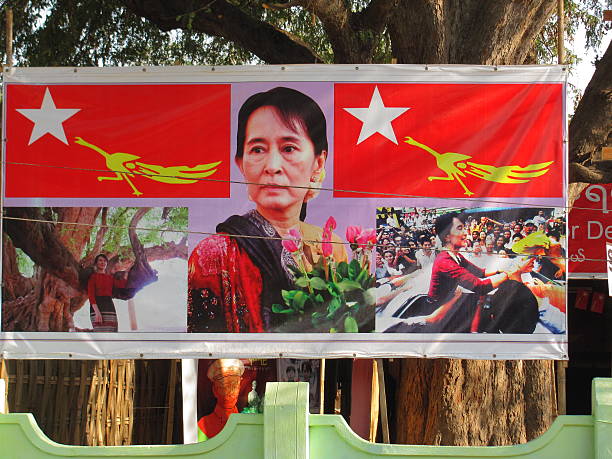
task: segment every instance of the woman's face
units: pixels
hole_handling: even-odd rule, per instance
[[[247,182],[260,183],[265,185],[248,185],[249,197],[256,203],[258,208],[273,211],[287,211],[296,206],[300,207],[308,190],[304,188],[289,188],[285,186],[310,187],[312,178],[317,179],[324,165],[326,152],[316,156],[313,143],[302,127],[297,122],[295,127],[286,125],[281,119],[276,108],[269,106],[264,106],[254,111],[248,119],[246,126],[244,152],[243,157],[236,160],[239,167]]]
[[[105,271],[108,263],[106,259],[103,257],[98,257],[96,260],[95,265],[98,271],[102,272]]]
[[[451,248],[455,249],[459,249],[463,247],[466,236],[464,229],[464,224],[457,218],[453,218],[451,229],[447,237],[447,243]]]

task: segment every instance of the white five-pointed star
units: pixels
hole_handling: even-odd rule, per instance
[[[379,133],[396,144],[398,144],[391,122],[411,108],[407,107],[386,107],[383,102],[377,87],[375,88],[368,108],[343,108],[348,112],[363,122],[360,134],[357,143],[358,144],[365,140],[375,133]]]
[[[30,145],[37,140],[46,134],[50,134],[66,144],[68,144],[62,123],[77,113],[80,109],[57,109],[48,88],[46,88],[43,100],[40,109],[17,109],[15,110],[24,116],[34,123],[34,125],[28,145]]]

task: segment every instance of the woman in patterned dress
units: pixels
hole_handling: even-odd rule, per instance
[[[290,230],[299,230],[304,241],[304,253],[310,265],[316,263],[322,254],[320,244],[307,241],[322,239],[322,229],[304,222],[306,202],[315,197],[323,179],[328,147],[324,114],[314,100],[299,91],[283,87],[278,87],[266,92],[254,94],[245,101],[238,113],[236,162],[246,181],[249,199],[255,203],[255,209],[242,216],[234,215],[216,227],[217,234],[206,238],[195,247],[189,259],[188,276],[189,291],[188,332],[247,332],[286,331],[286,315],[272,313],[272,304],[282,304],[281,290],[291,288],[293,280],[292,268],[295,264],[292,254],[285,249],[277,238],[288,236]],[[333,256],[336,261],[346,261],[347,257],[343,244],[333,244]],[[337,235],[332,235],[332,242],[341,242]],[[224,234],[242,236],[248,237],[231,237]]]

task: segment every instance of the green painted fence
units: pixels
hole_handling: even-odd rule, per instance
[[[589,416],[559,416],[545,435],[525,444],[501,447],[469,447],[386,445],[366,442],[352,432],[340,415],[308,415],[308,383],[267,383],[264,414],[233,414],[221,434],[203,443],[187,445],[153,446],[90,447],[61,445],[49,440],[38,427],[30,414],[16,414],[0,415],[0,457],[4,459],[82,457],[148,458],[157,457],[194,458],[236,458],[240,459],[259,458],[273,459],[378,458],[494,458],[506,457],[519,458],[612,459],[612,379],[600,379],[593,380],[593,414]]]

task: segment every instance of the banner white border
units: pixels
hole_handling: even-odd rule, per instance
[[[299,334],[299,340],[292,334],[259,333],[229,334],[209,333],[205,334],[143,333],[95,333],[96,339],[92,341],[92,334],[60,332],[6,332],[0,335],[1,358],[41,358],[84,359],[101,358],[126,359],[150,358],[161,359],[190,358],[253,358],[253,344],[257,344],[257,358],[327,358],[438,357],[484,359],[567,359],[567,335],[537,334],[504,335],[504,341],[496,340],[497,335],[477,333],[418,334],[376,333],[334,334]],[[478,346],[479,352],[474,352],[474,344],[486,344],[486,352],[481,351],[485,346]],[[409,344],[409,348],[402,348],[402,343]]]
[[[567,83],[567,67],[562,65],[502,66],[387,64],[350,65],[346,64],[307,64],[309,65],[229,66],[124,67],[62,67],[46,68],[34,67],[24,68],[16,67],[4,67],[3,79],[5,83],[41,84],[66,83],[161,83],[203,82],[218,83],[277,81],[349,82],[398,82],[413,83],[417,82],[492,83]]]
[[[0,358],[115,359],[137,359],[253,357],[252,344],[257,343],[259,358],[328,358],[437,357],[484,359],[555,359],[564,360],[568,358],[567,335],[532,334],[504,336],[504,341],[495,340],[494,335],[480,334],[386,334],[380,333],[358,334],[300,334],[297,342],[293,334],[204,334],[136,333],[95,333],[95,341],[90,333],[0,332]],[[562,65],[540,66],[407,65],[317,65],[238,66],[83,68],[79,67],[47,68],[3,68],[3,93],[7,84],[120,84],[183,83],[222,83],[276,81],[350,82],[459,83],[493,84],[500,83],[561,83],[565,87],[567,80],[567,67]],[[564,149],[567,156],[567,125],[564,121]],[[564,181],[567,189],[567,166],[564,164]],[[474,352],[474,343],[486,344]],[[402,349],[402,343],[409,344],[409,349]],[[566,100],[562,107],[566,114]],[[4,137],[2,158],[6,141]]]

